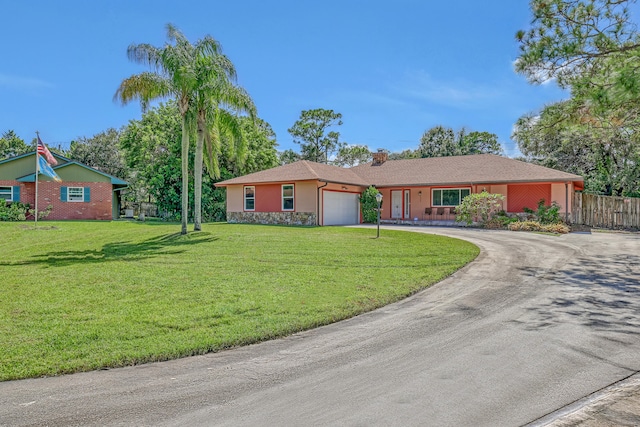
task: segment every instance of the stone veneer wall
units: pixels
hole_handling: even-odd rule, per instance
[[[227,223],[252,223],[263,224],[286,225],[304,225],[311,226],[316,225],[316,214],[311,212],[227,212]]]

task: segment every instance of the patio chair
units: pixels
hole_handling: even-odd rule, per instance
[[[439,218],[444,219],[445,211],[446,208],[440,207],[438,207],[436,213],[436,217],[441,217]]]
[[[426,218],[430,220],[431,220],[432,213],[432,209],[431,207],[427,207],[426,209],[425,207],[424,216],[428,217]]]

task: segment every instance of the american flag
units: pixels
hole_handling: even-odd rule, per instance
[[[48,149],[44,143],[43,143],[38,134],[37,141],[37,153],[40,155],[44,156],[47,162],[51,165],[57,165],[57,161]]]
[[[54,181],[58,182],[62,181],[60,177],[58,176],[50,165],[51,164],[47,163],[44,157],[38,157],[38,166],[39,172],[54,179]]]

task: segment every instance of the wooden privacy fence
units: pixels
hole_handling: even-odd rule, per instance
[[[640,228],[640,198],[620,197],[605,196],[579,193],[575,193],[574,198],[572,221],[575,224],[579,224],[594,227],[616,229],[635,229]]]

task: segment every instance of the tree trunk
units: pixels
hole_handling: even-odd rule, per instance
[[[203,165],[203,148],[205,128],[204,118],[201,118],[199,113],[197,125],[197,134],[195,158],[194,171],[194,231],[201,231],[202,201],[202,187]]]
[[[188,172],[189,140],[189,134],[188,130],[186,112],[182,113],[182,142],[181,151],[182,161],[181,165],[182,183],[182,198],[181,221],[182,225],[181,230],[181,234],[183,235],[187,234],[188,214],[189,190],[188,186],[189,176]]]

